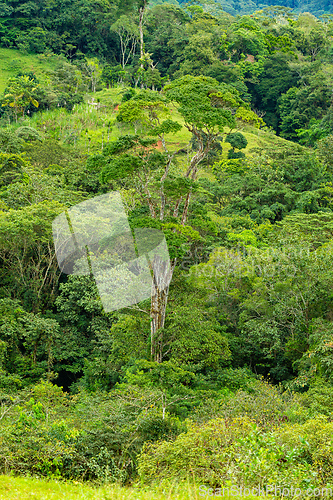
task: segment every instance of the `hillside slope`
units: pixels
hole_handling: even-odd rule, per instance
[[[47,72],[53,69],[60,57],[55,55],[49,56],[42,54],[26,54],[14,49],[0,48],[0,94],[4,91],[9,78],[15,76],[19,73],[35,73],[40,82],[45,84],[48,80]]]

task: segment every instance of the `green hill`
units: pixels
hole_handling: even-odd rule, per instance
[[[56,55],[52,55],[48,56],[43,54],[25,54],[18,50],[14,49],[0,48],[0,94],[4,91],[9,78],[15,76],[19,73],[35,73],[41,83],[46,84],[48,81],[48,71],[53,69],[61,57]]]

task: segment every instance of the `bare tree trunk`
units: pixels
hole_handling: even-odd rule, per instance
[[[122,61],[121,64],[123,71],[125,67],[125,50],[123,42],[123,39],[121,35],[118,36],[120,36],[121,48],[121,57]]]
[[[151,320],[151,359],[156,362],[161,363],[163,360],[163,349],[165,345],[165,340],[163,336],[169,290],[169,285],[172,278],[176,263],[176,257],[170,265],[156,256],[151,268],[153,276],[150,316]],[[191,160],[184,178],[190,178],[195,182],[199,163],[205,158],[210,147],[211,143],[209,142],[204,146],[202,138],[197,132],[199,143],[199,149]],[[168,174],[171,162],[175,153],[169,156],[161,182],[160,197],[161,195],[160,220],[164,219],[165,201],[163,183]],[[186,223],[191,195],[191,189],[186,195],[181,221],[182,226]],[[176,203],[174,210],[174,217],[178,217],[179,207],[183,198],[181,195]],[[156,219],[156,213],[154,209],[152,214],[150,195],[146,192],[147,199],[152,216]],[[162,137],[162,143],[165,151],[168,153],[163,136]]]
[[[159,363],[163,362],[163,349],[164,345],[163,338],[163,330],[165,322],[167,304],[169,292],[169,287],[176,264],[176,259],[174,259],[170,266],[165,262],[161,261],[156,258],[153,264],[153,278],[150,315],[151,321],[151,359]]]
[[[141,62],[140,66],[142,73],[144,69],[143,59],[144,55],[144,47],[143,32],[144,16],[145,12],[146,2],[144,1],[142,6],[139,9],[139,25],[140,45],[140,56]],[[141,83],[141,88],[145,88],[142,80]]]
[[[196,179],[196,175],[198,170],[198,166],[201,161],[205,158],[206,154],[206,149],[205,151],[200,135],[199,138],[199,144],[200,144],[198,152],[191,158],[190,164],[185,175],[185,178],[189,178],[191,175],[191,179],[194,180]],[[190,190],[186,197],[185,204],[182,216],[181,224],[184,225],[186,221],[191,194]],[[174,210],[173,216],[178,218],[179,208],[181,203],[183,198],[184,197],[180,196],[176,203]]]
[[[139,10],[139,24],[140,44],[140,58],[143,58],[144,54],[144,50],[143,31],[143,21],[145,10],[145,3]],[[141,67],[143,70],[143,61],[141,61]]]
[[[169,172],[169,169],[173,158],[175,154],[170,155],[166,147],[164,135],[161,135],[161,140],[163,147],[165,151],[168,155],[168,160],[166,165],[165,170],[160,182],[161,182],[160,194],[161,198],[160,214],[160,218],[161,222],[164,218],[164,214],[165,206],[166,201],[164,191],[164,182]]]
[[[183,225],[184,226],[187,219],[189,204],[191,196],[191,191],[189,191],[186,197],[185,204],[183,212],[181,221],[181,225]]]
[[[151,298],[151,309],[150,313],[151,319],[151,356],[152,360],[161,363],[163,356],[163,335],[162,330],[164,327],[166,310],[168,295],[168,289],[162,290],[155,289],[154,294]]]

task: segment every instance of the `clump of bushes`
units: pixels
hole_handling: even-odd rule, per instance
[[[137,457],[145,441],[154,441],[160,439],[174,439],[185,428],[178,419],[167,412],[163,414],[160,407],[161,397],[158,390],[127,386],[121,390],[117,389],[109,393],[97,392],[90,394],[83,391],[70,397],[59,388],[48,382],[43,382],[28,389],[22,390],[11,396],[0,394],[3,414],[0,414],[0,473],[31,474],[69,479],[125,483],[136,474]]]
[[[139,458],[139,473],[143,482],[150,483],[154,481],[185,480],[190,472],[197,482],[216,488],[231,484],[248,488],[259,487],[265,489],[272,485],[291,486],[305,490],[309,488],[328,487],[333,484],[333,445],[331,439],[333,432],[333,423],[323,416],[319,416],[303,424],[285,424],[273,430],[264,430],[252,419],[246,416],[229,419],[219,418],[211,420],[204,424],[189,423],[189,431],[178,436],[174,442],[160,442],[146,444]]]
[[[282,387],[274,386],[263,380],[256,380],[243,376],[243,387],[238,390],[225,392],[225,385],[218,393],[219,397],[206,398],[197,409],[194,416],[194,420],[199,423],[203,423],[212,418],[221,418],[232,419],[246,415],[264,429],[271,429],[286,422],[294,423],[303,423],[311,417],[319,413],[309,409],[305,395],[301,395],[288,390],[283,392]],[[229,382],[233,382],[232,377]]]
[[[330,387],[313,387],[308,394],[295,394],[260,380],[249,380],[248,393],[243,389],[233,392],[224,386],[218,391],[199,390],[194,399],[190,388],[176,395],[170,396],[165,388],[136,384],[132,382],[118,384],[110,392],[78,390],[77,394],[70,396],[59,387],[45,381],[10,393],[4,389],[0,395],[0,473],[29,474],[68,479],[126,483],[135,479],[139,473],[142,483],[187,480],[189,473],[198,483],[216,488],[231,484],[246,488],[260,487],[266,488],[273,484],[302,489],[333,486],[333,424],[331,417],[329,400],[324,397],[332,393]],[[190,419],[181,419],[179,409],[191,396]]]

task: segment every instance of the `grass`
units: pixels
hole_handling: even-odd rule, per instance
[[[77,482],[67,482],[33,478],[8,476],[2,475],[0,478],[0,500],[111,500],[157,500],[161,499],[170,500],[198,500],[199,498],[208,499],[213,495],[205,494],[196,487],[188,483],[176,484],[171,483],[167,486],[160,485],[153,488],[141,487],[123,487],[116,485],[111,485],[98,487],[88,484],[84,484]],[[249,494],[246,498],[250,500],[260,499]],[[232,499],[237,500],[237,497],[233,496]]]
[[[48,80],[47,72],[53,69],[60,57],[55,55],[33,54],[25,54],[18,50],[12,49],[0,48],[0,93],[3,93],[10,78],[21,72],[34,72],[40,81],[40,83],[47,84]]]
[[[125,133],[134,133],[134,128],[115,124],[116,111],[115,106],[121,102],[123,87],[115,87],[88,94],[84,103],[78,106],[70,113],[63,109],[58,109],[34,114],[31,119],[27,118],[20,125],[29,125],[49,134],[61,142],[71,143],[88,152],[99,152],[108,135],[110,140],[114,140]],[[34,72],[42,85],[47,85],[49,81],[48,71],[53,69],[61,57],[56,55],[34,54],[26,54],[18,50],[12,49],[0,48],[0,94],[4,91],[9,78],[16,75],[20,72]],[[248,146],[244,151],[247,155],[251,155],[251,149],[270,147],[287,141],[278,137],[272,132],[260,130],[245,126],[242,131],[248,141]],[[184,127],[176,134],[165,135],[171,151],[185,147],[192,136]],[[170,110],[172,118],[182,123],[182,119],[174,108]],[[98,110],[88,102],[99,102],[103,106]],[[108,122],[113,123],[112,130],[108,133]]]
[[[134,127],[126,124],[116,122],[117,106],[121,100],[123,88],[119,87],[104,90],[94,93],[87,94],[84,103],[75,106],[74,110],[70,113],[63,109],[57,109],[35,113],[32,117],[21,120],[18,126],[23,125],[31,126],[39,130],[42,134],[46,134],[63,143],[72,144],[78,147],[82,152],[91,153],[99,153],[108,140],[113,141],[125,134],[131,134],[135,133]],[[272,132],[264,130],[257,130],[248,126],[241,129],[248,141],[248,145],[244,152],[250,157],[253,150],[259,148],[265,148],[288,142],[278,137]],[[166,140],[171,151],[186,147],[191,137],[191,133],[183,126],[177,134],[166,134]],[[173,106],[170,113],[172,118],[183,124],[183,119]],[[99,110],[91,105],[92,99],[103,106]],[[223,156],[226,157],[230,145],[225,145]],[[140,126],[137,131],[141,131]]]
[[[134,127],[127,124],[116,122],[117,108],[121,101],[124,88],[120,86],[87,94],[83,103],[75,106],[72,112],[68,112],[63,108],[34,113],[31,118],[27,117],[10,126],[14,128],[24,125],[34,127],[45,137],[51,137],[61,143],[74,146],[83,154],[99,154],[108,141],[113,141],[125,134],[131,134],[135,133]],[[47,84],[48,77],[47,72],[58,62],[59,56],[37,55],[23,54],[19,51],[11,49],[0,49],[0,93],[4,89],[9,77],[15,75],[20,71],[34,71],[42,83]],[[269,148],[289,142],[279,137],[269,130],[258,130],[249,126],[243,126],[239,129],[245,136],[248,142],[247,148],[243,150],[248,157],[254,154],[256,150]],[[187,146],[191,138],[190,132],[184,127],[176,134],[166,134],[166,140],[170,151],[175,151]],[[205,177],[212,181],[216,179],[210,167],[201,169],[199,177]],[[183,119],[173,106],[170,107],[171,117],[183,125]],[[178,159],[178,169],[186,169],[186,155],[180,155]],[[229,145],[224,144],[222,157],[226,159]],[[101,104],[100,108],[96,109],[92,102]],[[140,126],[137,131],[141,133]]]
[[[34,127],[45,137],[49,136],[63,144],[75,146],[81,153],[87,155],[100,154],[107,142],[116,140],[122,135],[135,133],[134,127],[127,124],[116,122],[116,118],[119,103],[121,102],[123,87],[116,87],[87,94],[83,103],[75,106],[72,112],[62,109],[55,109],[36,113],[30,118],[26,118],[12,127],[24,125]],[[273,132],[268,130],[258,130],[253,127],[246,125],[239,128],[246,137],[248,144],[244,151],[247,157],[252,156],[256,151],[288,143]],[[166,134],[166,140],[170,152],[183,148],[186,148],[191,138],[190,132],[184,126],[177,134]],[[211,167],[204,167],[199,170],[199,178],[206,178],[213,182],[216,178]],[[176,171],[184,171],[187,167],[186,153],[177,157]],[[170,109],[172,119],[176,120],[183,125],[184,121],[173,105]],[[230,144],[224,144],[222,157],[226,159]],[[91,102],[100,102],[101,106],[98,110]],[[142,131],[139,126],[138,132]],[[229,132],[226,128],[225,133]]]
[[[105,89],[99,92],[87,94],[85,100],[82,104],[76,105],[72,112],[68,112],[63,108],[34,113],[32,117],[19,120],[17,127],[22,125],[34,127],[39,130],[42,134],[51,136],[62,143],[72,144],[78,147],[82,152],[91,153],[99,153],[108,140],[113,141],[125,134],[135,134],[134,127],[127,124],[119,123],[115,121],[117,113],[117,104],[120,104],[122,88]],[[167,134],[166,139],[171,151],[185,147],[188,143],[191,137],[190,131],[183,127],[177,134]],[[182,124],[182,119],[176,110],[172,108],[172,117]],[[95,102],[99,102],[103,106],[97,110],[91,103],[93,98]],[[142,131],[139,126],[138,132]],[[109,131],[109,124],[112,125]]]

